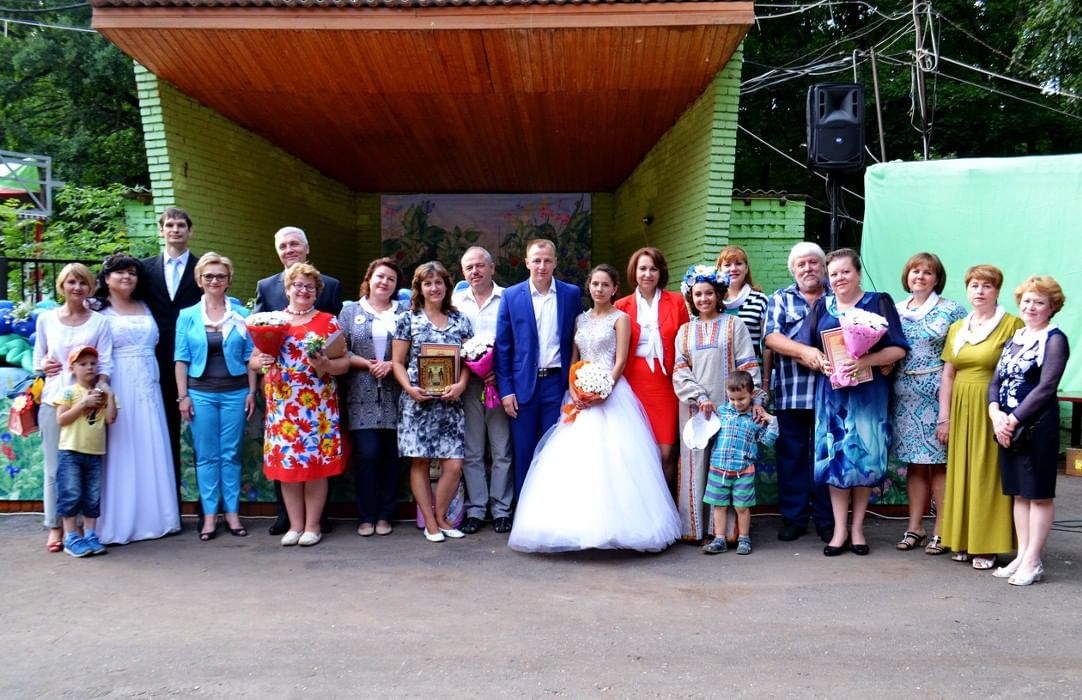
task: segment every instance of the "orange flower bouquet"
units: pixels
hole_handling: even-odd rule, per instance
[[[577,395],[579,399],[587,401],[606,398],[611,394],[614,384],[610,370],[598,364],[583,360],[572,365],[569,375],[569,384],[572,389],[572,393]],[[572,402],[561,407],[564,416],[563,421],[569,423],[574,421],[581,410]]]

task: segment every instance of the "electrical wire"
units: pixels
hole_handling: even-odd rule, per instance
[[[11,18],[6,18],[0,17],[0,23],[22,25],[41,28],[55,29],[80,32],[87,33],[98,34],[97,30],[87,28],[30,21]]]
[[[45,13],[78,8],[89,7],[88,1],[79,3],[59,6],[19,9],[21,8],[12,8],[0,7],[0,12],[35,14]]]
[[[737,128],[785,158],[789,160],[803,169],[807,166],[783,151],[769,143],[764,139],[738,123]],[[843,186],[842,190],[854,196],[863,201],[865,198],[861,195]],[[825,175],[817,173],[813,173],[825,181],[827,179]]]
[[[1005,81],[1025,87],[1036,89],[1043,94],[1065,97],[1071,100],[1077,100],[1082,99],[1082,95],[1044,85],[1040,85],[997,73],[953,59],[943,56],[939,56],[938,60],[944,61],[951,64],[974,71],[983,75]]]

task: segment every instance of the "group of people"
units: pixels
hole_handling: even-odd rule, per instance
[[[846,248],[827,255],[814,243],[798,243],[787,260],[794,283],[768,296],[753,282],[749,256],[738,246],[724,247],[713,264],[693,265],[673,293],[665,255],[649,246],[632,253],[625,276],[632,293],[620,297],[620,273],[605,263],[591,270],[585,291],[555,278],[557,246],[545,238],[528,242],[525,259],[529,279],[505,289],[494,282],[494,260],[485,248],[470,247],[460,262],[466,286],[456,294],[447,269],[436,260],[417,266],[406,304],[397,299],[406,281],[393,258],[370,262],[356,302],[343,305],[340,284],[309,264],[305,232],[288,226],[274,236],[283,271],[258,282],[255,311],[279,311],[289,322],[280,351],[260,353],[246,328],[247,310],[227,296],[234,272],[231,260],[211,252],[191,260],[191,218],[173,207],[161,215],[164,254],[140,261],[121,254],[107,257],[96,283],[82,265],[67,265],[56,282],[64,304],[39,318],[34,360],[47,377],[40,417],[46,461],[45,498],[49,549],[81,556],[105,551],[102,545],[156,537],[178,530],[177,472],[180,420],[191,423],[203,541],[214,539],[223,520],[232,536],[248,535],[238,516],[241,437],[259,402],[264,406],[264,473],[280,486],[280,517],[271,530],[285,547],[321,541],[329,479],[354,464],[359,536],[391,534],[402,460],[408,458],[410,487],[431,543],[477,533],[489,520],[516,550],[553,552],[591,548],[663,549],[678,539],[702,543],[704,553],[751,552],[750,521],[760,444],[775,445],[782,541],[796,540],[813,524],[828,556],[870,553],[862,525],[872,489],[883,480],[890,456],[908,464],[909,522],[897,549],[950,555],[1022,586],[1042,578],[1040,555],[1052,521],[1058,424],[1056,389],[1068,356],[1067,337],[1050,322],[1065,300],[1052,277],[1031,276],[1016,291],[1021,321],[996,304],[1003,273],[981,264],[965,273],[970,312],[940,296],[947,276],[937,256],[920,252],[902,271],[905,300],[862,289],[860,255]],[[434,393],[419,373],[425,347],[458,347],[475,336],[492,339],[492,371],[474,375],[466,363]],[[867,353],[852,358],[823,341],[857,310],[875,314],[887,328]],[[69,446],[76,443],[104,455],[99,466],[70,467]],[[103,435],[108,422],[110,449],[68,438],[84,422]],[[606,387],[583,388],[576,372],[589,365],[603,369]],[[458,526],[449,519],[450,502],[465,480],[465,518]],[[1012,550],[1012,521],[1018,544],[1016,557],[996,569],[997,557]],[[922,523],[932,497],[936,515],[930,536]],[[434,489],[429,476],[434,461],[440,466]],[[346,350],[330,351],[341,336]]]

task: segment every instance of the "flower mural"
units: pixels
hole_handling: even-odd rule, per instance
[[[527,276],[524,260],[526,242],[536,238],[549,238],[557,245],[558,279],[581,287],[585,282],[591,259],[592,238],[589,194],[547,194],[543,195],[426,195],[384,197],[381,204],[383,253],[399,262],[408,283],[417,265],[430,260],[438,260],[446,266],[454,280],[461,279],[460,260],[465,250],[474,245],[484,246],[494,257],[496,282],[505,286],[524,280]]]

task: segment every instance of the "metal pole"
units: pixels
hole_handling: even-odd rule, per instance
[[[885,140],[880,98],[876,56],[874,47],[871,47],[870,54],[873,82],[873,86],[876,109],[876,113],[879,137],[881,156],[881,162],[886,162]]]

